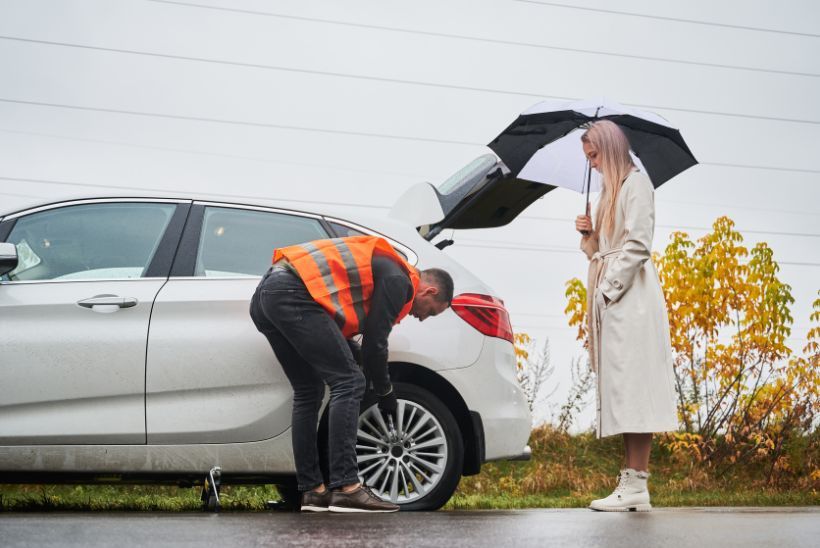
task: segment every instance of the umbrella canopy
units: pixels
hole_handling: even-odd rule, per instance
[[[647,174],[656,188],[676,175],[696,164],[696,160],[677,129],[659,115],[623,106],[605,99],[594,101],[578,101],[568,102],[544,101],[530,107],[488,145],[517,178],[569,188],[581,192],[599,187],[600,181],[595,173],[597,183],[591,179],[588,187],[584,175],[588,170],[580,139],[583,132],[591,122],[605,119],[616,123],[629,139],[634,164]]]

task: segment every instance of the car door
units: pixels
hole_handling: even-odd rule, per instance
[[[291,420],[292,390],[267,341],[256,329],[249,316],[250,299],[264,272],[269,268],[274,248],[328,237],[329,233],[319,216],[271,209],[203,202],[196,202],[192,208],[170,279],[157,297],[152,317],[148,348],[146,411],[148,444],[234,443],[269,439],[287,430]]]
[[[154,298],[166,280],[189,205],[185,201],[91,200],[44,207],[8,217],[2,222],[7,241],[16,245],[19,261],[17,268],[0,279],[0,445],[62,444],[145,444],[145,359],[149,318]]]

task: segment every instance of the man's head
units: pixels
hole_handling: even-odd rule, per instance
[[[446,271],[436,268],[421,271],[419,285],[409,314],[422,322],[428,317],[438,315],[449,307],[453,298],[454,284],[451,276]]]

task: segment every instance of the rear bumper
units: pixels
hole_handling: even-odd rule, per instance
[[[454,386],[464,400],[469,410],[479,415],[483,433],[484,454],[482,461],[500,460],[520,457],[525,454],[531,428],[531,416],[527,402],[515,376],[515,361],[513,345],[507,341],[487,337],[478,360],[470,367],[440,371],[438,373]]]
[[[510,457],[504,460],[515,461],[527,461],[531,460],[532,456],[532,452],[531,447],[527,445],[521,455],[516,456],[514,457]]]

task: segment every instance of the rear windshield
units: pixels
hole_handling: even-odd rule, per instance
[[[477,158],[456,172],[437,187],[443,209],[446,213],[451,210],[469,194],[478,190],[488,174],[498,164],[495,156],[491,154],[486,154]]]

